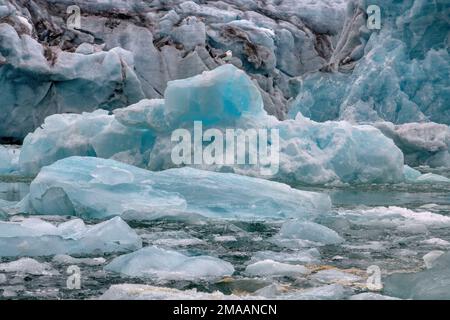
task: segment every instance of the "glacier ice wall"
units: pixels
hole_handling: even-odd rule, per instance
[[[410,0],[404,1],[376,0],[374,1],[359,1],[348,8],[354,10],[364,10],[369,5],[378,5],[381,10],[381,30],[369,30],[362,25],[360,36],[366,41],[365,46],[361,47],[361,59],[356,62],[353,70],[341,70],[339,64],[327,72],[318,72],[307,76],[302,80],[298,95],[291,105],[289,113],[292,118],[299,112],[313,120],[322,121],[336,119],[345,119],[356,122],[371,122],[384,120],[399,124],[404,123],[429,121],[450,124],[450,61],[448,49],[449,41],[449,20],[450,8],[446,0],[429,1],[425,0]]]

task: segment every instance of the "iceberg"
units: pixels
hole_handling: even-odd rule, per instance
[[[112,216],[120,216],[128,220],[149,220],[167,217],[182,217],[196,215],[211,218],[244,219],[283,219],[289,217],[304,219],[310,219],[319,213],[329,211],[332,206],[328,195],[312,192],[301,191],[280,183],[228,173],[210,172],[187,167],[155,172],[142,169],[112,160],[89,157],[70,157],[43,168],[37,177],[31,182],[28,200],[31,214],[74,215],[89,219],[105,219]]]
[[[125,108],[115,110],[114,116],[101,111],[79,115],[57,115],[47,118],[45,125],[26,137],[20,157],[20,169],[27,174],[36,174],[41,167],[68,156],[94,156],[113,159],[156,171],[176,167],[172,160],[173,147],[172,132],[183,129],[194,135],[195,127],[194,122],[201,122],[203,130],[214,129],[225,132],[229,128],[246,130],[252,129],[279,132],[279,160],[270,178],[275,180],[297,184],[355,183],[399,182],[403,180],[403,155],[393,142],[374,127],[365,125],[354,126],[347,122],[336,122],[318,123],[298,115],[295,120],[279,121],[265,112],[260,92],[249,77],[230,63],[191,78],[169,82],[163,100],[145,100]],[[260,163],[256,165],[240,164],[214,162],[208,165],[204,163],[191,165],[200,169],[235,173],[266,178],[260,171],[267,167]],[[244,149],[246,160],[252,145],[258,150],[257,142],[249,141],[249,148]],[[260,138],[269,145],[277,145],[274,137]],[[210,145],[203,140],[204,147]]]
[[[215,278],[230,276],[234,273],[234,269],[231,264],[220,259],[208,256],[187,256],[176,251],[162,249],[156,246],[152,246],[143,248],[135,252],[120,256],[112,260],[109,264],[105,266],[105,270],[118,273],[124,276],[135,277],[142,277],[163,280],[189,280]]]
[[[63,254],[86,255],[119,252],[125,252],[139,249],[142,245],[142,241],[134,231],[120,218],[117,217],[110,220],[94,225],[90,226],[85,225],[83,221],[79,219],[74,219],[60,224],[56,226],[51,223],[35,218],[26,218],[19,222],[0,222],[0,257],[11,257],[26,256],[30,257]]]

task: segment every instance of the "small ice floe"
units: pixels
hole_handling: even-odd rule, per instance
[[[41,263],[34,259],[30,258],[21,258],[21,259],[14,261],[0,264],[0,271],[10,273],[15,273],[35,275],[41,275],[50,276],[59,275],[59,272],[51,267],[48,263]]]
[[[301,265],[296,265],[284,263],[277,262],[272,260],[264,260],[248,265],[245,270],[245,273],[252,276],[293,276],[291,277],[301,276],[309,273],[309,270],[305,267]]]
[[[225,235],[221,236],[219,235],[215,235],[214,237],[214,241],[219,242],[233,242],[237,241],[236,237],[231,235]]]
[[[345,240],[338,235],[335,231],[319,224],[310,222],[291,220],[283,224],[279,233],[272,238],[272,242],[283,247],[294,248],[298,248],[319,245],[341,244]]]
[[[234,272],[234,268],[230,263],[214,257],[206,256],[187,256],[176,251],[162,249],[156,246],[149,246],[141,249],[135,252],[120,256],[116,258],[105,267],[105,271],[110,271],[118,273],[124,276],[152,278],[163,280],[187,280],[202,279],[219,278],[232,275]]]
[[[332,283],[347,284],[352,284],[356,282],[361,282],[363,279],[359,276],[356,275],[349,272],[343,271],[336,269],[327,269],[325,270],[321,270],[313,274],[310,278],[319,282],[330,284]]]
[[[445,228],[450,226],[450,217],[427,211],[415,211],[405,208],[394,206],[390,206],[388,207],[377,207],[369,209],[361,208],[363,209],[342,210],[338,211],[338,215],[347,219],[355,224],[372,227],[396,229],[401,232],[415,233],[420,232],[425,232],[429,229],[437,228]]]
[[[21,256],[46,256],[58,254],[72,254],[76,255],[85,254],[91,254],[119,252],[125,252],[140,249],[143,243],[134,230],[129,227],[119,216],[110,220],[94,225],[85,225],[81,219],[75,219],[56,225],[37,218],[25,218],[20,221],[12,222],[0,222],[0,256],[6,257]]]
[[[352,289],[343,286],[339,284],[332,284],[328,285],[310,288],[306,289],[289,292],[281,295],[276,299],[299,300],[339,300],[344,298],[352,293]]]
[[[433,267],[436,260],[445,253],[444,251],[436,250],[434,250],[424,255],[423,258],[425,265],[427,269],[431,269]]]
[[[63,255],[55,255],[52,260],[55,264],[56,263],[64,265],[78,265],[97,266],[106,263],[106,259],[102,257],[92,258],[77,258],[67,255],[61,254]]]
[[[383,295],[376,293],[369,292],[365,292],[363,293],[357,294],[350,297],[349,296],[349,300],[401,300],[401,299],[394,297]]]
[[[193,237],[184,231],[161,231],[159,232],[154,232],[148,233],[146,232],[140,233],[140,237],[149,244],[167,247],[185,247],[189,246],[202,245],[206,243],[203,240]]]
[[[450,246],[450,242],[439,238],[429,238],[431,239],[423,240],[421,243],[428,245],[443,247],[448,247]]]
[[[320,255],[319,251],[315,248],[307,249],[293,251],[289,252],[261,251],[255,253],[252,257],[250,263],[264,260],[268,260],[268,259],[283,263],[308,264],[320,264]]]
[[[211,293],[200,292],[195,289],[187,290],[180,290],[171,288],[137,284],[120,284],[116,285],[112,285],[104,294],[99,297],[100,300],[224,300],[257,299],[261,299],[262,297],[243,296],[231,295],[226,295],[218,291]]]

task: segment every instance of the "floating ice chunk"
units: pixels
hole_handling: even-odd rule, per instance
[[[450,183],[450,179],[443,176],[431,173],[427,173],[420,176],[415,180],[416,182],[431,183]]]
[[[335,269],[326,269],[328,270],[323,270],[319,271],[311,276],[311,278],[317,281],[327,283],[338,283],[342,284],[347,283],[347,284],[357,282],[361,282],[362,278],[354,274],[347,272]]]
[[[63,255],[55,255],[52,260],[54,262],[59,264],[68,265],[80,265],[97,266],[106,263],[106,259],[102,257],[94,258],[75,258],[71,256],[62,254]]]
[[[7,279],[6,275],[2,274],[0,274],[0,284],[2,284],[6,282],[7,280]]]
[[[144,233],[140,234],[140,237],[147,242],[153,245],[161,246],[166,247],[183,247],[197,245],[204,245],[205,243],[203,240],[190,236],[187,232],[183,231],[161,231],[163,232],[158,232]]]
[[[71,157],[61,160],[50,166],[44,167],[31,184],[29,202],[32,212],[39,214],[74,215],[90,218],[101,219],[121,214],[124,219],[149,220],[168,216],[194,214],[216,218],[260,219],[293,217],[309,219],[321,212],[327,212],[331,206],[328,195],[297,190],[280,183],[228,173],[219,173],[188,168],[173,169],[160,172],[152,172],[111,160],[96,158]]]
[[[218,235],[214,236],[214,241],[219,242],[233,242],[237,241],[236,237],[231,235],[227,235],[221,236]]]
[[[438,246],[442,247],[446,247],[450,246],[450,242],[439,238],[430,238],[432,239],[423,240],[422,243],[428,245]]]
[[[339,284],[332,284],[323,286],[310,288],[308,289],[295,291],[279,295],[276,299],[289,300],[338,300],[342,299],[352,291]]]
[[[246,267],[245,272],[250,275],[255,276],[294,276],[292,277],[304,275],[310,273],[306,267],[299,265],[295,265],[277,262],[272,260],[264,260],[249,265]]]
[[[324,245],[339,244],[345,241],[335,231],[316,223],[292,220],[293,221],[288,221],[283,224],[278,234],[273,237],[274,242],[279,245],[292,248],[305,246],[318,245]]]
[[[401,300],[401,299],[394,297],[383,295],[376,293],[369,292],[365,292],[363,293],[357,294],[350,297],[349,300]]]
[[[250,262],[253,263],[260,261],[269,260],[273,260],[281,263],[298,264],[320,264],[320,255],[319,251],[315,248],[310,249],[302,250],[298,250],[291,252],[284,252],[264,251],[260,251],[255,253],[252,257]]]
[[[176,280],[217,278],[231,275],[235,272],[233,266],[229,263],[214,257],[204,256],[196,256],[190,257],[175,251],[167,250],[154,246],[143,248],[135,252],[120,256],[116,258],[105,267],[105,270],[119,273],[122,275],[132,277],[141,277],[154,278],[164,280]]]
[[[432,173],[429,173],[423,174],[419,171],[410,167],[406,164],[404,167],[404,175],[407,182],[420,183],[450,183],[450,179],[443,176]]]
[[[117,285],[112,285],[103,295],[98,298],[101,300],[229,300],[252,299],[257,299],[261,297],[244,296],[242,297],[235,295],[225,295],[218,291],[211,293],[206,293],[200,292],[195,289],[187,290],[181,290],[170,288],[136,284],[121,284]]]
[[[433,267],[436,260],[445,253],[444,251],[436,250],[434,250],[424,255],[423,258],[425,265],[427,269],[431,269]]]
[[[338,215],[343,217],[349,220],[353,223],[361,225],[389,228],[399,228],[405,230],[410,226],[424,225],[427,228],[444,228],[450,226],[450,217],[426,211],[415,211],[405,208],[391,206],[389,207],[377,207],[369,209],[364,209],[342,210],[338,211]]]
[[[133,230],[120,218],[117,217],[110,220],[91,226],[87,226],[79,219],[63,223],[58,226],[52,224],[36,218],[29,218],[19,222],[0,222],[0,256],[46,256],[58,254],[95,254],[117,252],[125,252],[141,248],[141,240]]]
[[[446,252],[436,259],[430,269],[414,273],[399,273],[393,274],[385,278],[383,282],[384,286],[384,293],[388,295],[399,297],[404,299],[443,300],[450,299],[450,293],[449,289],[450,285],[450,253]]]
[[[34,275],[43,275],[50,276],[59,275],[59,272],[51,267],[48,263],[41,263],[31,258],[21,258],[21,259],[14,261],[6,263],[0,263],[0,271],[12,273],[12,272],[17,273],[29,274]]]

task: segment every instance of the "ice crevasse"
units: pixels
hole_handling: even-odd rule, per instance
[[[112,116],[106,111],[98,110],[92,113],[55,115],[48,117],[42,127],[26,136],[20,157],[20,171],[30,175],[36,175],[42,167],[69,156],[91,156],[112,159],[156,171],[175,167],[170,156],[174,145],[171,139],[172,131],[183,128],[193,133],[194,121],[202,121],[203,131],[212,128],[224,131],[229,128],[238,129],[269,129],[267,144],[272,145],[270,129],[279,129],[279,169],[270,179],[296,184],[356,183],[375,183],[398,182],[403,180],[403,155],[391,139],[387,138],[377,129],[368,125],[353,125],[344,121],[319,123],[299,115],[295,119],[280,121],[265,112],[260,92],[249,77],[242,71],[231,65],[225,65],[191,78],[169,82],[165,94],[165,99],[143,100],[126,108],[117,109]],[[261,176],[261,168],[254,165],[195,165],[200,169],[230,172],[253,176]]]

